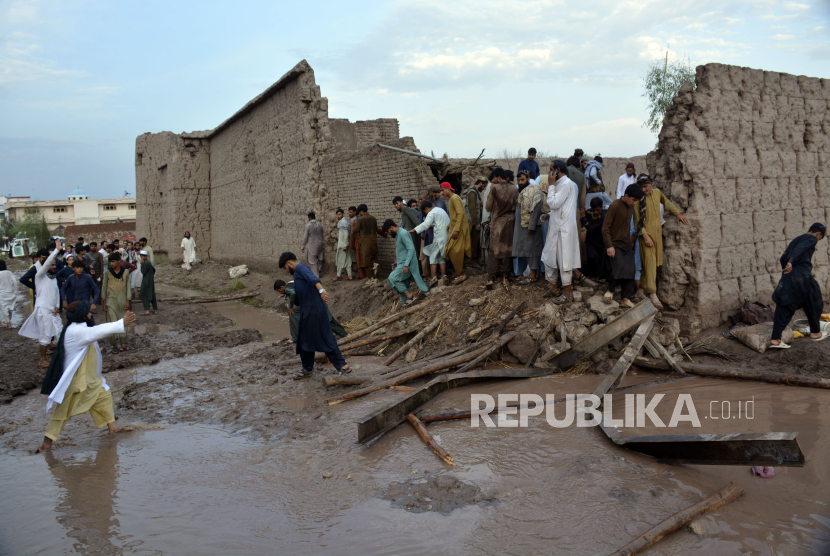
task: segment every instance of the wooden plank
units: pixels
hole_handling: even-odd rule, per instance
[[[604,394],[613,392],[620,383],[636,357],[653,327],[654,321],[654,314],[651,314],[640,324],[637,331],[632,339],[629,343],[622,355],[594,392],[594,395],[598,396],[601,402]]]
[[[673,358],[661,344],[656,340],[652,338],[647,338],[646,342],[647,346],[649,343],[657,353],[670,365],[673,370],[682,375],[685,375],[686,373]]]
[[[547,376],[559,370],[556,369],[487,369],[487,370],[441,375],[410,394],[405,398],[358,420],[358,443],[365,443],[375,439],[406,420],[406,416],[443,391],[482,381],[502,379],[521,378],[533,378]]]
[[[351,333],[346,337],[337,341],[338,345],[349,343],[356,339],[366,335],[386,325],[396,321],[403,317],[426,307],[425,303],[416,301],[413,305],[382,320],[364,329]]]
[[[428,326],[419,332],[416,336],[406,343],[382,363],[385,366],[389,366],[407,351],[438,326],[441,321],[440,316],[432,321]]]
[[[549,360],[552,365],[564,370],[569,368],[578,362],[594,354],[625,334],[631,329],[639,325],[649,317],[658,312],[647,298],[610,323],[605,325],[569,349]]]

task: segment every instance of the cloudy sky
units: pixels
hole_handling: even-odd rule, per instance
[[[203,130],[215,127],[305,57],[311,64],[334,117],[353,120],[398,117],[402,135],[412,135],[422,152],[466,156],[524,150],[530,147],[566,155],[576,146],[612,157],[644,154],[655,145],[655,137],[641,126],[647,114],[641,88],[647,65],[669,50],[672,57],[686,55],[693,65],[716,62],[830,78],[830,1],[718,0],[581,1],[456,0],[450,1],[419,0],[343,2],[156,2],[0,0],[0,194],[27,195],[40,199],[62,198],[78,185],[96,198],[134,193],[134,138],[143,132]]]

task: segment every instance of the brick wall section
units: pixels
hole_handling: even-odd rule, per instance
[[[355,122],[355,134],[357,142],[357,149],[362,149],[374,146],[377,143],[389,144],[389,142],[399,139],[399,124],[397,119],[375,119],[377,120],[361,121]]]
[[[74,226],[67,226],[64,231],[64,236],[70,245],[74,245],[78,237],[84,237],[86,242],[106,240],[119,239],[122,243],[127,240],[133,241],[137,238],[135,222],[125,222],[121,223],[114,223]]]
[[[690,226],[681,227],[671,218],[664,229],[665,252],[662,279],[658,285],[659,295],[671,308],[683,310],[699,329],[718,324],[736,311],[745,299],[770,303],[772,293],[780,277],[779,259],[789,241],[806,232],[811,223],[830,220],[830,140],[827,127],[830,99],[830,80],[714,64],[697,67],[695,89],[690,82],[683,86],[665,116],[657,150],[649,154],[648,163],[659,185],[690,216]],[[819,242],[814,259],[814,275],[826,297],[830,289],[830,260],[827,241]]]
[[[299,251],[308,211],[323,212],[327,195],[319,180],[319,156],[327,148],[326,140],[330,138],[327,127],[327,106],[314,82],[313,70],[306,69],[285,83],[279,91],[265,99],[253,109],[230,124],[211,139],[211,225],[212,231],[211,258],[230,264],[246,264],[254,270],[274,270],[281,251]]]
[[[190,231],[200,249],[207,253],[211,246],[210,223],[210,144],[207,138],[162,132],[154,134],[146,133],[136,139],[137,231],[140,237],[144,236],[155,250],[171,253],[179,253],[179,246],[185,231]]]
[[[399,195],[405,199],[418,198],[420,192],[437,183],[431,172],[418,158],[379,147],[373,146],[359,151],[337,153],[323,157],[321,178],[331,194],[328,200],[328,213],[333,217],[335,210],[339,207],[345,211],[350,207],[365,203],[380,226],[388,217],[400,223],[400,214],[392,204],[392,199]],[[393,239],[378,237],[380,274],[385,277],[390,271],[390,265],[395,261],[395,248]],[[333,262],[337,236],[336,223],[332,217],[328,224],[326,259]],[[395,140],[390,140],[385,144],[407,150],[419,152],[411,136]]]

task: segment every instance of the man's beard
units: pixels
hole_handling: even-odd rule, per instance
[[[395,238],[397,234],[397,232],[394,232],[390,231],[390,234],[392,238]]]
[[[288,268],[288,272],[292,275],[296,274],[295,273],[295,269],[293,268]]]

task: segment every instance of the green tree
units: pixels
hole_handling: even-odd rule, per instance
[[[695,69],[688,59],[669,60],[668,48],[665,58],[650,64],[644,80],[644,92],[642,96],[647,99],[649,115],[647,121],[642,124],[656,135],[660,131],[666,110],[684,83],[689,82],[694,83],[695,75]]]
[[[20,222],[16,222],[8,233],[9,237],[25,237],[33,241],[39,247],[44,247],[48,246],[52,235],[47,225],[45,218],[42,213],[25,215],[24,219]]]

